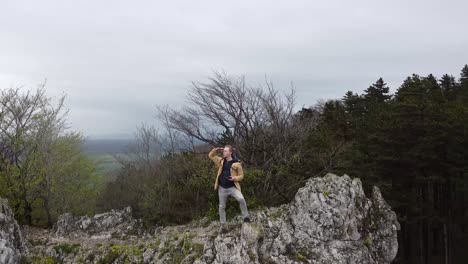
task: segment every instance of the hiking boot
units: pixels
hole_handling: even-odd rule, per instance
[[[245,217],[243,221],[246,222],[251,222],[251,221],[249,217],[246,217],[246,219]]]

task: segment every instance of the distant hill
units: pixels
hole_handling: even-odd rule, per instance
[[[134,141],[131,139],[86,139],[83,146],[83,153],[91,157],[97,166],[97,170],[98,174],[105,176],[109,180],[114,180],[114,173],[122,166],[115,159],[112,155],[124,153],[127,149],[128,145]]]
[[[129,144],[133,142],[133,139],[86,139],[83,148],[83,153],[90,155],[97,155],[112,154],[125,152]]]
[[[127,148],[130,144],[134,142],[134,139],[89,139],[89,138],[85,140],[83,147],[83,153],[91,157],[97,166],[97,170],[99,174],[104,175],[110,180],[114,179],[114,173],[122,166],[113,156],[114,155],[122,154],[128,150]],[[201,142],[200,144],[196,145],[194,150],[197,154],[206,158],[208,153],[214,146]]]

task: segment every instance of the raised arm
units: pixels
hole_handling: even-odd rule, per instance
[[[222,158],[217,155],[217,150],[219,149],[223,149],[221,148],[213,148],[209,153],[208,155],[211,160],[212,160],[218,167]]]

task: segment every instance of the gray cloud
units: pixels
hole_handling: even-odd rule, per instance
[[[464,64],[468,63],[468,35],[466,31],[468,1],[369,1],[237,1],[230,3],[223,1],[53,1],[2,1],[0,16],[0,87],[24,85],[33,88],[44,79],[48,79],[47,89],[50,95],[67,94],[67,105],[70,109],[69,119],[73,128],[91,136],[131,135],[140,122],[154,122],[155,105],[167,103],[176,107],[183,104],[183,98],[192,80],[203,81],[214,70],[222,69],[231,74],[245,74],[249,82],[261,83],[266,73],[277,87],[287,89],[291,81],[295,83],[298,107],[311,105],[321,98],[341,98],[347,90],[361,91],[381,76],[395,90],[405,77],[413,73],[440,75],[446,73],[457,75]]]

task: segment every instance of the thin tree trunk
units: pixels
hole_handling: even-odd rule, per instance
[[[444,242],[444,250],[445,264],[449,264],[448,251],[448,246],[447,223],[444,223],[443,226]]]
[[[52,222],[50,209],[49,198],[47,197],[45,198],[44,199],[44,209],[46,213],[47,222],[47,226],[50,227],[52,227]]]

